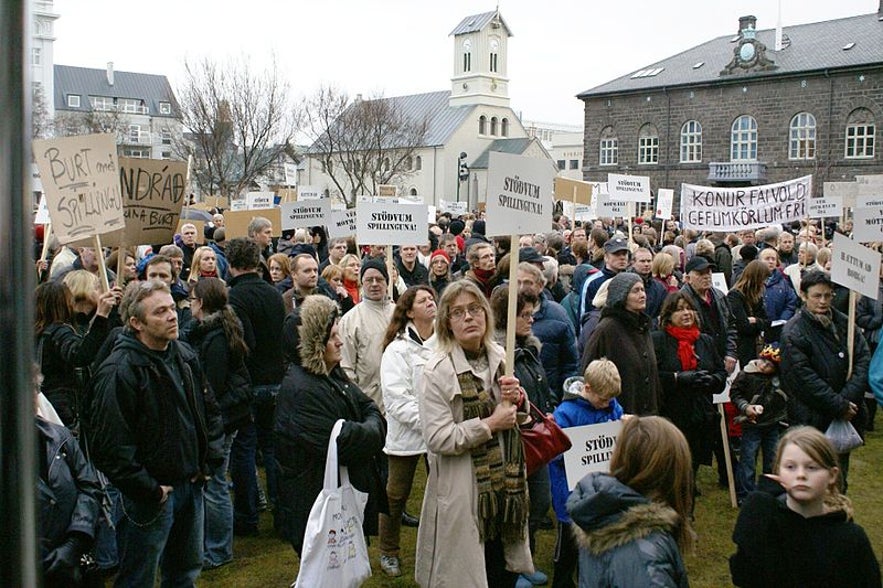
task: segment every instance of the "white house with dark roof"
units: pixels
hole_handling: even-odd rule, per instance
[[[509,105],[507,68],[508,42],[513,33],[497,10],[464,18],[449,35],[453,37],[453,71],[450,90],[382,99],[393,103],[393,107],[412,121],[426,121],[426,134],[413,153],[411,170],[394,179],[399,195],[421,197],[425,203],[438,205],[440,200],[456,200],[459,185],[459,199],[469,201],[471,209],[485,200],[487,151],[497,150],[551,159],[539,140],[528,136],[519,118]],[[320,160],[308,150],[309,164],[301,175],[299,183],[313,186],[332,195],[338,191],[333,181],[324,171]],[[461,182],[459,178],[460,153],[466,153],[466,162],[470,169],[468,179]]]

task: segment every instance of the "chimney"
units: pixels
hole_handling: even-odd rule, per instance
[[[110,86],[114,86],[114,65],[112,61],[107,62],[107,67],[106,74],[108,83]]]
[[[741,34],[743,30],[749,28],[756,29],[756,17],[752,15],[748,15],[739,18],[739,28],[738,33]]]
[[[777,23],[775,33],[775,51],[780,51],[784,48],[783,39],[782,17],[781,0],[778,0],[778,12]]]

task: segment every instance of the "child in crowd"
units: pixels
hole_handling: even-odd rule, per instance
[[[759,450],[763,451],[763,474],[770,474],[779,437],[780,422],[787,417],[787,396],[782,389],[778,373],[778,367],[781,359],[778,344],[772,344],[765,347],[760,353],[757,359],[751,360],[735,378],[730,389],[730,399],[741,414],[742,429],[741,448],[738,472],[741,483],[739,487],[741,500],[756,488],[755,464]]]
[[[795,427],[785,433],[778,445],[773,474],[761,480],[758,492],[751,493],[742,507],[732,536],[738,551],[729,559],[733,584],[742,587],[788,587],[823,586],[829,588],[844,587],[881,587],[879,564],[863,529],[852,521],[853,513],[851,502],[838,491],[840,470],[837,453],[822,432],[812,427]]]
[[[590,362],[585,371],[584,378],[570,378],[564,383],[564,398],[553,414],[556,423],[564,429],[623,419],[623,410],[616,398],[621,393],[621,379],[616,365],[605,357]],[[565,506],[570,493],[566,477],[563,456],[559,456],[549,464],[553,507],[558,521],[558,530],[554,560],[553,588],[574,588],[574,576],[578,566],[578,547],[571,529],[571,520]]]

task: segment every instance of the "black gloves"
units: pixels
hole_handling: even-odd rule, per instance
[[[691,370],[691,371],[677,372],[677,382],[682,385],[687,387],[703,389],[708,388],[714,383],[714,376],[706,370]]]
[[[80,560],[82,556],[88,549],[88,538],[71,535],[66,541],[48,554],[44,562],[44,568],[47,581],[77,585],[81,580]]]

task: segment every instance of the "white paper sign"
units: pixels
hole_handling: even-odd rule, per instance
[[[366,202],[358,202],[356,208],[356,231],[358,244],[369,245],[413,245],[426,242],[427,238],[427,204],[408,204],[391,207],[387,202],[372,203]]]
[[[867,207],[883,207],[883,195],[859,194],[856,199],[855,208]]]
[[[840,233],[835,233],[832,248],[831,278],[834,282],[857,292],[874,300],[878,298],[879,275],[881,259],[880,253],[864,246]]]
[[[44,225],[50,223],[50,217],[45,194],[41,194],[36,215],[35,214],[34,225]]]
[[[674,193],[674,189],[659,189],[657,192],[657,204],[655,214],[655,218],[666,220],[671,219],[672,213]]]
[[[622,421],[611,421],[603,423],[562,429],[571,440],[572,446],[563,456],[567,481],[569,490],[573,490],[581,479],[588,474],[594,472],[609,472],[609,466],[616,440],[622,428]]]
[[[883,202],[880,205],[872,207],[858,207],[853,210],[853,238],[860,243],[867,243],[879,241],[883,241]]]
[[[307,201],[301,201],[284,203],[280,206],[281,210],[281,230],[287,230],[318,225],[324,225],[327,221],[327,217],[330,211],[328,200],[309,200]]]
[[[466,214],[469,212],[467,201],[450,201],[440,200],[440,207],[442,211],[449,213],[453,216],[458,216]]]
[[[592,201],[596,203],[596,213],[598,218],[607,217],[615,217],[630,218],[634,217],[635,203],[623,201],[611,201],[609,195],[604,193],[599,193],[597,198]]]
[[[832,217],[837,217],[841,215],[843,208],[843,196],[831,196],[820,198],[811,198],[807,200],[807,213],[809,217],[817,218]]]
[[[635,176],[609,173],[607,184],[611,200],[616,201],[647,202],[651,202],[650,181],[648,176]]]
[[[873,175],[856,175],[855,182],[857,185],[858,196],[872,196],[879,197],[883,196],[883,174],[875,174]],[[861,204],[857,204],[857,206],[861,206]]]
[[[733,382],[740,371],[741,371],[737,361],[733,372],[728,375],[724,389],[721,393],[713,395],[712,399],[714,404],[724,404],[730,401],[730,389]]]
[[[723,293],[725,296],[728,292],[728,286],[726,280],[725,274],[721,272],[714,272],[711,274],[712,278],[712,286]]]
[[[326,225],[329,241],[338,238],[344,238],[352,236],[356,234],[356,208],[350,209],[335,209],[330,212],[328,216],[328,220]]]
[[[246,196],[246,205],[248,210],[253,210],[273,208],[274,206],[274,192],[249,192]]]
[[[555,167],[549,160],[528,157],[492,151],[489,158],[487,197],[487,236],[535,234],[548,231],[551,227],[554,202],[554,185]]]
[[[858,191],[858,186],[856,182],[823,182],[823,194],[825,198],[836,197],[842,198],[844,207],[850,208],[855,206],[855,202]]]
[[[437,220],[437,211],[436,206],[432,205],[427,205],[427,220],[429,224],[435,224]]]
[[[322,198],[322,194],[318,187],[312,186],[298,186],[297,193],[297,201],[310,200],[319,200]]]
[[[235,199],[230,201],[230,211],[239,211],[247,209],[247,203],[245,199]]]

